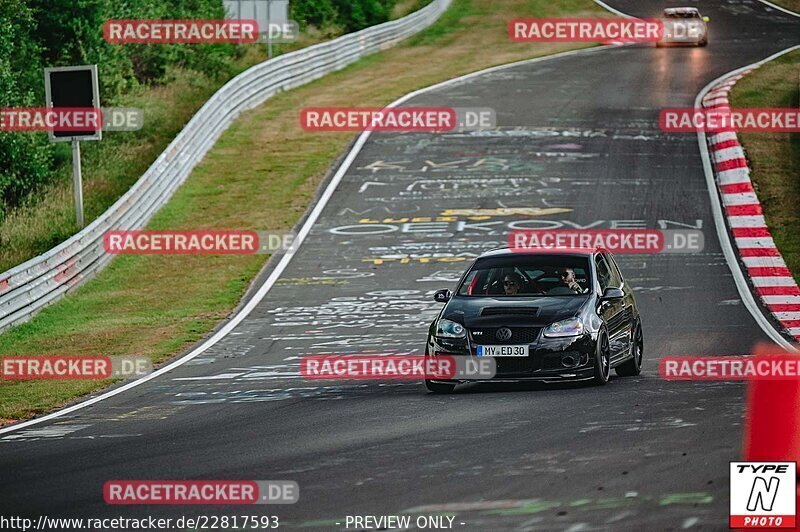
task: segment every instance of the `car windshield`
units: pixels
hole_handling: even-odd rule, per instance
[[[466,276],[456,292],[461,296],[526,297],[535,296],[573,296],[589,293],[591,285],[589,259],[585,256],[557,255],[533,256],[516,255],[507,257],[489,257],[478,260]]]
[[[682,11],[680,12],[664,12],[665,19],[666,18],[688,19],[695,18],[700,18],[699,12],[695,11]]]

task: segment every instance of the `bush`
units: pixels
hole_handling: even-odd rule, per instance
[[[298,22],[302,28],[308,25],[319,27],[335,24],[350,32],[387,21],[397,0],[291,0],[290,5],[292,19]]]
[[[388,20],[395,0],[333,0],[338,14],[337,18],[337,22],[348,31],[353,31],[384,22]]]
[[[308,24],[319,28],[331,25],[336,23],[337,13],[331,0],[290,0],[290,18],[295,21],[304,29]]]

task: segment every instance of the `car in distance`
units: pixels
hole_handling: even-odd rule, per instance
[[[706,46],[708,42],[708,23],[710,19],[701,15],[698,9],[694,7],[678,7],[665,9],[661,18],[663,25],[664,34],[661,40],[657,42],[657,46],[674,45],[689,45]]]
[[[476,259],[462,277],[454,293],[447,289],[436,291],[434,301],[446,303],[429,328],[425,356],[493,357],[497,370],[490,382],[531,380],[547,382],[591,380],[602,385],[609,380],[612,367],[620,377],[640,374],[643,355],[643,336],[639,311],[631,288],[625,281],[613,256],[608,251],[582,249],[557,252],[545,250],[505,248],[484,253]],[[425,380],[427,389],[436,393],[450,393],[462,380]]]

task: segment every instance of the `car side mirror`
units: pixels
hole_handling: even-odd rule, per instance
[[[433,296],[434,301],[441,303],[446,303],[451,299],[452,295],[451,291],[448,289],[443,289],[435,292]]]
[[[604,291],[601,300],[604,301],[610,301],[608,302],[618,301],[624,298],[624,292],[620,288],[608,287]]]
[[[603,297],[599,299],[603,301],[618,301],[625,297],[625,293],[619,288],[614,288],[610,286],[603,291]]]
[[[710,23],[710,18],[707,16],[703,16],[702,18],[704,22],[708,23],[709,21]]]

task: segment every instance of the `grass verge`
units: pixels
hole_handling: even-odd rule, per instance
[[[366,58],[348,68],[303,87],[279,95],[242,117],[227,131],[166,206],[152,219],[149,229],[226,228],[287,231],[300,219],[329,167],[353,138],[353,133],[309,133],[299,128],[298,111],[302,107],[349,106],[381,106],[411,91],[482,68],[554,53],[579,46],[552,43],[512,44],[507,37],[507,22],[515,17],[566,16],[601,16],[609,14],[590,0],[457,0],[437,24],[397,47]],[[0,356],[54,354],[93,355],[144,354],[159,363],[199,340],[230,313],[266,259],[261,256],[119,256],[105,270],[70,297],[44,310],[35,319],[0,335]],[[30,381],[0,383],[0,420],[19,420],[44,412],[108,384],[96,381]]]
[[[770,0],[772,3],[793,11],[800,14],[800,0]]]
[[[780,133],[752,132],[739,134],[752,170],[752,179],[773,237],[796,281],[800,284],[800,133]],[[800,104],[800,49],[770,62],[746,76],[735,85],[730,97],[732,108],[798,108]]]

